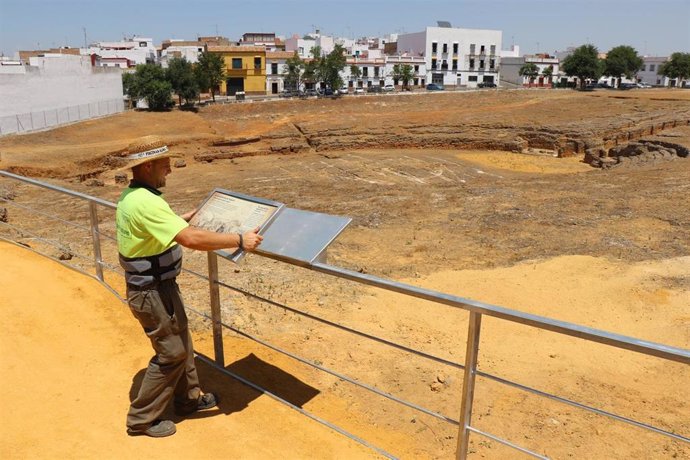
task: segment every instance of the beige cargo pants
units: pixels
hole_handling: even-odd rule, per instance
[[[159,418],[173,398],[175,406],[181,409],[195,407],[201,392],[194,360],[192,338],[187,326],[187,318],[177,282],[173,279],[162,281],[153,288],[145,290],[128,289],[128,303],[132,312],[144,329],[152,344],[155,354],[150,360],[137,396],[132,402],[127,417],[127,427],[135,431],[147,429],[155,420]]]

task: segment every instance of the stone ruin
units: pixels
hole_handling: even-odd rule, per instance
[[[586,149],[584,161],[592,166],[606,169],[615,167],[625,163],[636,164],[649,163],[672,160],[679,158],[687,158],[690,153],[689,149],[680,145],[668,142],[653,140],[642,140],[635,142],[616,146],[607,150],[602,147]]]

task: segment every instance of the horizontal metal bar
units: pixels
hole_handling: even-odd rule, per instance
[[[448,294],[438,292],[349,270],[320,263],[314,263],[311,268],[316,271],[378,287],[384,289],[443,304],[542,329],[641,353],[683,363],[690,364],[690,350],[682,349],[596,329],[492,305]]]
[[[22,205],[11,200],[4,199],[0,198],[1,201],[3,201],[11,206],[26,210],[32,213],[38,214],[48,218],[54,220],[61,222],[86,231],[90,231],[90,228],[68,220],[60,218],[52,214],[45,213],[41,211],[35,209],[28,206]]]
[[[0,170],[0,176],[4,176],[13,179],[50,190],[59,192],[64,194],[82,199],[90,202],[94,202],[102,206],[107,207],[112,209],[116,209],[116,205],[114,203],[95,197],[78,192],[73,191],[65,188],[19,175],[8,172],[9,171]]]
[[[690,438],[667,431],[657,427],[609,412],[599,409],[558,396],[524,385],[501,378],[481,371],[476,371],[478,375],[505,385],[509,386],[569,405],[574,407],[607,417],[644,429],[690,444]]]
[[[218,281],[217,284],[244,295],[286,310],[296,314],[333,327],[389,346],[434,361],[456,368],[464,369],[463,365],[417,350],[408,347],[388,340],[377,337],[372,335],[316,316],[311,314],[266,298],[237,287]]]
[[[543,456],[539,454],[519,446],[508,441],[480,430],[471,426],[468,426],[467,429],[475,433],[483,436],[507,446],[531,456],[544,460],[549,460],[549,457]]]
[[[195,355],[202,361],[211,366],[215,369],[235,379],[261,393],[265,394],[273,399],[282,403],[317,422],[351,439],[364,446],[373,450],[387,458],[392,459],[397,459],[397,457],[390,453],[341,428],[293,404],[262,387],[227,369],[218,365],[210,358],[196,351]]]
[[[30,235],[33,240],[41,241],[46,244],[62,250],[67,251],[71,254],[78,257],[85,259],[90,259],[90,257],[76,252],[69,248],[63,245],[57,240],[52,240],[44,238],[28,230],[14,226],[10,224],[4,222],[0,222],[1,226],[9,227],[22,233]],[[36,252],[40,254],[44,253]]]

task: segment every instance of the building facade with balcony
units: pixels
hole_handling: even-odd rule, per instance
[[[502,42],[502,31],[496,30],[474,29],[467,29],[448,27],[427,27],[424,31],[398,35],[397,51],[415,56],[424,56],[427,70],[426,79],[428,83],[434,83],[451,87],[476,87],[478,83],[485,82],[499,83],[500,53]]]
[[[221,82],[220,90],[221,94],[234,95],[238,92],[243,92],[248,95],[265,95],[267,91],[266,74],[266,49],[262,46],[208,46],[207,52],[218,54],[223,58],[225,65],[225,81]]]

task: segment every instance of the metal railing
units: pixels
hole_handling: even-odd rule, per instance
[[[459,427],[456,459],[467,459],[470,433],[477,434],[537,458],[548,458],[543,455],[481,430],[471,424],[476,380],[477,376],[527,392],[603,416],[689,444],[690,438],[682,435],[496,376],[477,369],[482,316],[488,316],[565,335],[679,363],[690,365],[690,350],[674,347],[509,309],[410,285],[321,263],[315,263],[305,267],[303,262],[298,263],[266,252],[260,255],[339,278],[468,311],[469,315],[465,360],[462,364],[439,357],[333,322],[220,281],[218,275],[218,257],[222,252],[208,252],[207,275],[185,269],[186,272],[207,281],[209,285],[211,316],[191,310],[211,320],[214,340],[214,366],[222,372],[282,402],[315,420],[389,458],[394,458],[393,454],[370,444],[365,440],[302,409],[225,368],[222,332],[227,329],[305,364],[400,404]],[[459,419],[430,410],[305,358],[296,355],[224,322],[221,315],[220,287],[228,289],[344,331],[429,360],[464,370]],[[103,268],[122,273],[102,260],[101,237],[112,238],[99,231],[98,207],[115,209],[115,204],[95,197],[0,170],[0,176],[84,200],[88,203],[93,266],[96,278],[112,291],[119,295],[104,279]],[[52,215],[55,220],[85,229],[85,227]],[[39,209],[28,210],[44,216],[51,215]],[[211,364],[211,358],[199,355],[201,359]],[[13,205],[11,200],[0,197],[0,200]],[[12,226],[7,223],[0,222],[3,226]],[[79,271],[93,277],[89,272]],[[26,206],[18,205],[26,210]]]

